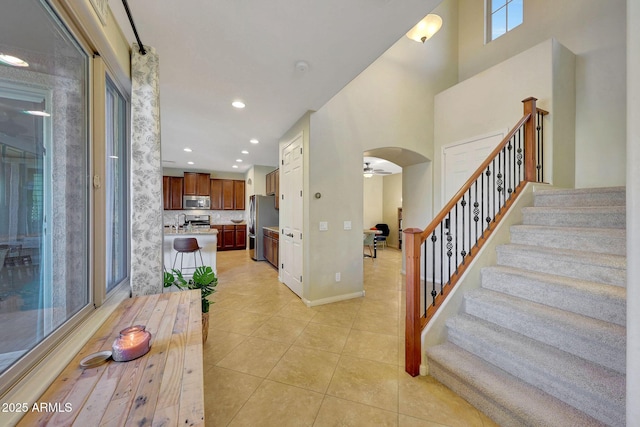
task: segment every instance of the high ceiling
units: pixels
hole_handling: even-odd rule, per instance
[[[226,172],[244,172],[252,165],[276,166],[278,161],[277,141],[306,111],[318,109],[399,39],[438,4],[440,0],[193,0],[186,1],[149,0],[129,0],[129,6],[142,42],[156,49],[160,59],[162,158],[165,167]],[[133,43],[135,39],[121,0],[111,0],[109,5],[128,40]],[[239,111],[230,105],[236,98],[244,101],[247,107]],[[249,143],[252,138],[259,139],[259,144]],[[302,60],[307,66],[295,66]],[[192,148],[191,154],[183,148]]]

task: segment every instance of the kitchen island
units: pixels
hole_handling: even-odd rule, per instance
[[[218,230],[214,229],[196,229],[189,231],[185,231],[179,230],[178,232],[167,226],[164,231],[163,255],[165,271],[170,271],[173,267],[176,252],[173,248],[173,243],[176,238],[196,238],[201,249],[203,261],[205,266],[210,266],[215,273],[217,273],[216,262]],[[190,253],[185,253],[182,265],[186,270],[185,275],[192,275],[194,264],[194,256]],[[176,263],[176,268],[180,269],[180,258],[183,256],[179,254]],[[200,266],[200,256],[196,252],[197,265]]]

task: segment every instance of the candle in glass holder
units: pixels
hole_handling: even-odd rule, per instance
[[[113,352],[112,357],[114,361],[127,361],[135,359],[144,355],[150,350],[150,345],[151,333],[145,330],[145,326],[140,325],[136,325],[124,329],[120,331],[120,335],[115,340],[112,347]]]

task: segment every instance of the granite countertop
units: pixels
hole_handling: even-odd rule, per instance
[[[174,228],[170,227],[164,227],[164,235],[200,235],[205,234],[210,235],[217,234],[219,230],[208,228],[210,229],[204,228],[197,228],[190,231],[180,229],[177,233]]]
[[[279,227],[277,226],[269,226],[267,227],[263,227],[263,229],[265,229],[269,230],[273,232],[279,233]]]

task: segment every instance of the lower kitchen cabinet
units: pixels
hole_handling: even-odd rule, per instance
[[[228,250],[242,250],[246,249],[246,235],[247,237],[246,225],[213,225],[212,228],[218,229],[217,244],[217,251]]]
[[[279,257],[279,232],[272,229],[263,228],[263,237],[264,253],[265,259],[277,269],[278,269]]]

